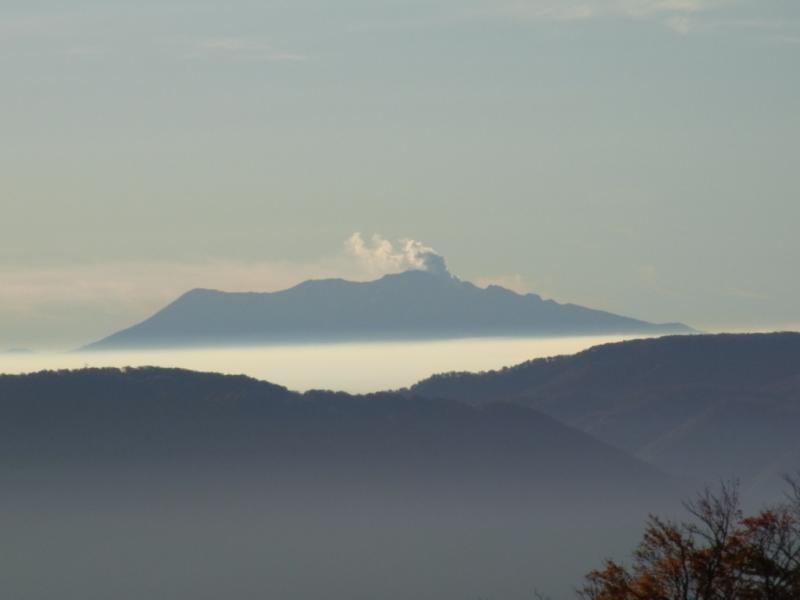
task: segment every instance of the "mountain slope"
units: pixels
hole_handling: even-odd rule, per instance
[[[502,590],[505,598],[527,598],[534,586],[563,590],[594,564],[598,556],[633,544],[645,513],[667,506],[666,498],[682,495],[673,481],[654,468],[530,409],[509,405],[475,408],[455,401],[412,398],[397,394],[358,396],[328,392],[298,393],[248,378],[144,367],[126,370],[103,369],[0,377],[0,524],[5,549],[2,589],[12,598],[114,598],[118,600],[247,597],[304,600],[308,598],[460,600],[481,591]]]
[[[444,338],[475,336],[557,335],[618,333],[642,333],[689,332],[689,328],[679,324],[658,325],[569,304],[559,304],[532,294],[522,295],[494,285],[484,290],[454,277],[445,271],[435,273],[418,270],[386,276],[376,281],[361,283],[338,280],[308,281],[288,290],[272,293],[230,293],[200,289],[189,292],[145,321],[88,346],[90,350],[139,347],[250,344],[292,341],[296,342]]]
[[[8,464],[41,468],[94,469],[117,474],[145,467],[151,474],[178,464],[216,464],[238,469],[251,467],[274,477],[279,473],[311,483],[322,477],[337,485],[356,480],[391,487],[424,485],[499,491],[512,489],[580,498],[585,493],[621,495],[665,485],[670,481],[653,468],[531,409],[505,403],[478,409],[452,400],[431,400],[387,393],[359,396],[329,392],[293,393],[282,387],[248,378],[152,368],[122,370],[94,369],[0,377],[0,453]]]
[[[573,356],[536,360],[496,372],[476,374],[446,374],[433,377],[410,388],[413,393],[445,398],[456,398],[479,405],[500,401],[513,401],[540,410],[599,439],[626,450],[673,474],[713,482],[725,477],[739,476],[752,488],[776,485],[781,473],[800,469],[800,333],[698,336],[676,336],[599,346]]]
[[[505,598],[527,598],[533,586],[562,590],[595,564],[597,556],[632,544],[647,511],[658,510],[683,491],[656,469],[528,408],[506,405],[476,408],[453,401],[410,398],[395,393],[360,396],[323,392],[300,394],[250,378],[147,368],[125,370],[103,369],[0,377],[0,522],[4,549],[3,591],[12,598],[114,598],[118,600],[249,597],[303,600],[309,598],[462,600],[481,590],[502,590]]]

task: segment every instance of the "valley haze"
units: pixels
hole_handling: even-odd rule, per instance
[[[3,355],[2,370],[6,373],[22,374],[46,370],[77,369],[88,367],[134,367],[157,366],[236,375],[241,374],[282,384],[294,390],[329,389],[357,393],[364,393],[406,387],[437,373],[452,371],[483,371],[520,363],[533,358],[572,354],[596,345],[636,338],[641,336],[570,336],[551,338],[506,337],[502,338],[471,338],[417,341],[407,340],[361,342],[298,343],[279,343],[263,345],[235,346],[138,348],[74,352],[43,352]]]

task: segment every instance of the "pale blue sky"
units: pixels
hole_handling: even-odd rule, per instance
[[[255,1],[4,1],[0,9],[0,132],[0,346],[79,344],[140,319],[186,286],[272,290],[307,276],[371,276],[342,255],[342,242],[355,231],[418,239],[446,256],[456,275],[485,282],[495,280],[553,297],[656,321],[682,320],[698,327],[769,327],[800,323],[797,226],[800,208],[800,2],[763,0],[605,0]]]

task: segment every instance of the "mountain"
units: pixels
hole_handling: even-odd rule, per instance
[[[497,591],[510,600],[528,598],[533,587],[569,592],[569,585],[607,553],[626,549],[635,539],[646,513],[685,493],[674,480],[629,455],[526,407],[503,404],[481,407],[389,393],[358,396],[329,392],[298,393],[251,378],[142,367],[124,370],[92,369],[0,377],[0,525],[5,549],[2,590],[12,598],[113,598],[117,600],[246,597],[304,600],[308,598],[460,600]]]
[[[454,277],[443,267],[434,271],[415,270],[389,275],[372,282],[351,282],[338,279],[307,281],[290,289],[273,293],[230,293],[201,289],[190,291],[145,321],[85,347],[90,350],[144,347],[255,344],[265,343],[448,338],[492,336],[530,336],[623,333],[655,334],[692,331],[682,324],[658,325],[570,304],[560,304],[533,294],[521,295],[498,286],[483,289]]]
[[[402,486],[426,483],[431,489],[477,485],[484,492],[510,490],[579,498],[586,493],[617,495],[667,484],[670,480],[650,466],[532,409],[510,404],[475,407],[452,400],[433,400],[390,393],[359,396],[323,391],[296,393],[279,386],[241,376],[228,376],[171,369],[141,368],[45,372],[28,375],[0,375],[0,455],[4,456],[3,466],[24,465],[30,469],[76,468],[105,471],[111,477],[143,467],[152,475],[163,465],[202,463],[240,469],[248,465],[274,478],[279,473],[311,482],[329,478],[331,485],[359,481]]]
[[[499,371],[475,374],[453,373],[435,376],[412,387],[410,393],[441,398],[455,398],[480,406],[509,401],[535,408],[600,440],[620,448],[672,474],[712,483],[727,477],[740,477],[748,489],[766,493],[779,486],[780,475],[800,469],[800,333],[776,333],[772,334],[673,336],[598,346],[575,355],[536,360]]]

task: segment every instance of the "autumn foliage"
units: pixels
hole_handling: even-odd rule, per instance
[[[691,518],[683,523],[650,516],[642,541],[634,554],[631,567],[609,560],[602,569],[591,572],[579,594],[585,600],[800,600],[800,483],[790,480],[786,502],[764,510],[752,517],[743,517],[736,484],[723,485],[718,493],[707,491],[686,506]]]

